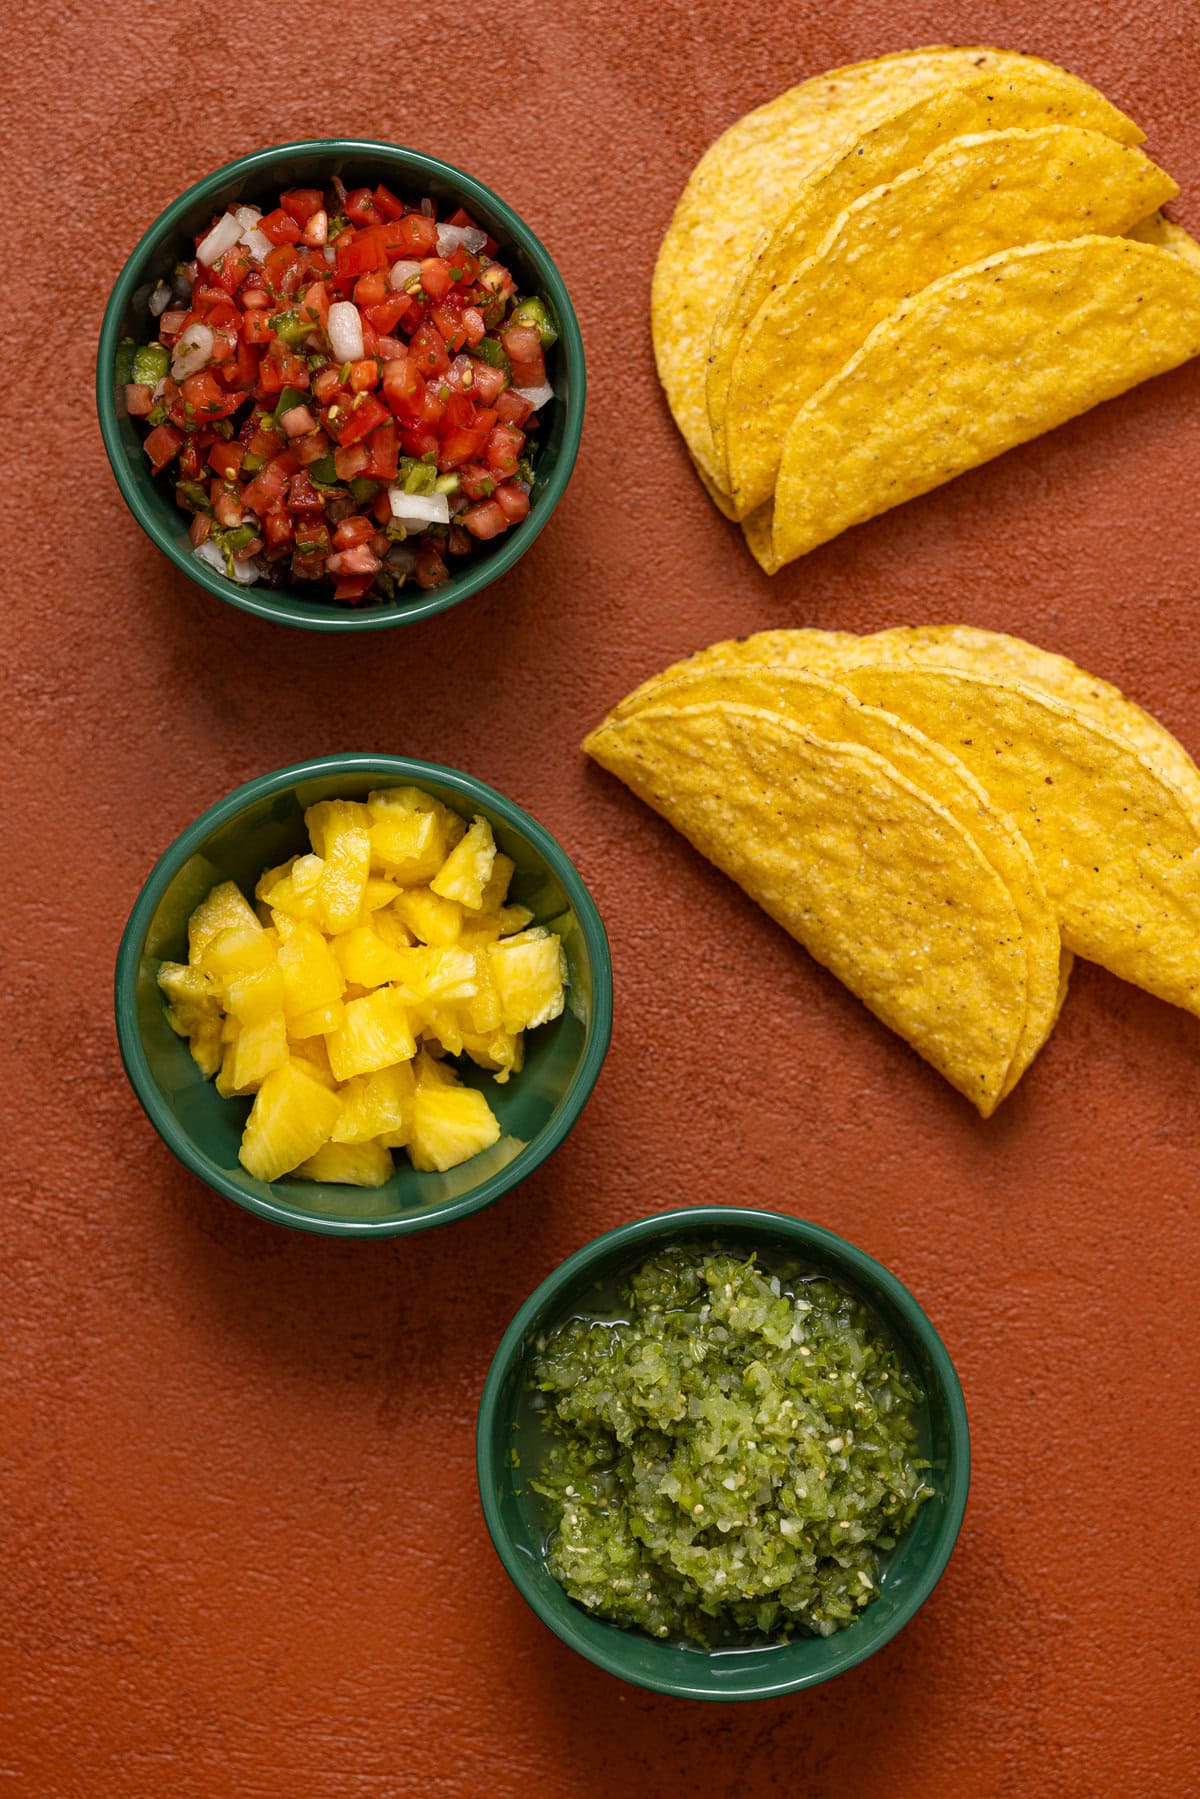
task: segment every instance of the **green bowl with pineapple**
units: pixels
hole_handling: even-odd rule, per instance
[[[553,836],[506,797],[458,770],[402,757],[339,754],[285,768],[243,785],[204,813],[158,860],[134,906],[118,952],[115,997],[118,1039],[126,1073],[151,1122],[174,1154],[210,1187],[260,1216],[306,1231],[338,1235],[392,1235],[430,1228],[483,1209],[531,1173],[566,1137],[590,1093],[608,1049],[612,1006],[611,965],[602,920],[577,870]]]

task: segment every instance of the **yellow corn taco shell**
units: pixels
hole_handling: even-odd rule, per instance
[[[854,744],[824,742],[784,718],[748,707],[721,704],[643,709],[601,725],[587,741],[588,752],[675,826],[987,1116],[997,1105],[1024,1029],[1027,1007],[1024,939],[1010,890],[950,813],[873,751]]]
[[[942,144],[962,135],[1009,128],[1036,128],[1052,124],[1068,124],[1094,130],[1125,144],[1140,144],[1145,133],[1089,85],[1049,63],[993,51],[988,66],[967,71],[926,93],[905,95],[897,85],[891,110],[859,125],[857,134],[836,145],[825,163],[811,168],[795,183],[791,204],[766,227],[745,258],[716,315],[707,349],[705,399],[716,459],[709,472],[724,491],[729,490],[724,438],[725,405],[736,354],[751,323],[772,292],[786,284],[797,265],[814,252],[837,217],[867,190],[894,180]]]
[[[1098,132],[1063,125],[1033,130],[1005,130],[954,138],[890,182],[863,195],[840,216],[812,256],[805,258],[756,314],[735,359],[723,426],[734,515],[741,518],[760,507],[773,492],[783,439],[800,406],[845,364],[874,328],[907,298],[940,277],[1020,244],[1124,232],[1178,192],[1177,184],[1142,153]]]
[[[1085,236],[1068,242],[1011,249],[932,283],[879,325],[845,366],[801,407],[785,439],[774,504],[772,565],[777,568],[856,524],[926,491],[1200,353],[1200,270],[1177,254],[1128,238]]]
[[[698,468],[715,489],[718,471],[705,401],[705,364],[717,312],[737,279],[743,259],[756,248],[767,226],[787,208],[800,177],[826,160],[834,150],[922,92],[968,75],[1046,66],[1031,59],[992,49],[941,46],[901,53],[836,70],[804,82],[738,120],[703,154],[682,194],[660,250],[653,279],[652,324],[657,368],[672,411]],[[1140,141],[1135,127],[1126,121],[1113,133],[1130,142]],[[1096,116],[1082,121],[1108,129]],[[1103,115],[1121,121],[1114,108]]]
[[[957,757],[899,718],[858,701],[847,689],[813,672],[744,664],[732,667],[712,666],[650,683],[616,710],[615,722],[644,707],[741,706],[785,717],[818,740],[859,745],[876,753],[909,782],[934,798],[969,836],[1012,895],[1025,951],[1026,1015],[1001,1092],[1008,1094],[1046,1041],[1065,995],[1065,968],[1057,920],[1028,847],[1011,818],[995,806],[985,790]]]

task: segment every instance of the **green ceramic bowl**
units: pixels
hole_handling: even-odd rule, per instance
[[[120,945],[116,971],[116,1021],[121,1056],[137,1096],[161,1137],[187,1167],[218,1192],[260,1216],[310,1232],[361,1237],[408,1233],[451,1222],[486,1207],[532,1172],[566,1137],[592,1089],[608,1050],[612,1007],[611,967],[605,931],[592,899],[572,863],[550,834],[512,802],[471,776],[434,764],[400,757],[341,754],[289,767],[243,785],[206,812],[160,857],[134,906]],[[504,1132],[498,1144],[448,1173],[418,1173],[398,1154],[396,1175],[378,1190],[282,1179],[269,1185],[252,1179],[238,1163],[238,1147],[250,1101],[222,1099],[167,1024],[155,976],[161,960],[186,960],[186,918],[214,883],[232,878],[249,894],[263,870],[308,847],[302,811],[322,798],[364,798],[372,788],[418,784],[467,818],[479,812],[490,820],[498,846],[517,864],[511,893],[561,935],[569,968],[568,1005],[558,1020],[527,1035],[525,1068],[503,1087],[464,1060],[463,1079],[485,1090]]]
[[[586,385],[583,343],[573,306],[553,260],[529,227],[488,187],[445,162],[406,148],[365,140],[328,139],[286,144],[254,152],[219,169],[180,195],[153,223],[132,252],[113,289],[102,323],[97,361],[97,402],[104,445],[121,491],[137,522],[183,573],[216,596],[241,609],[281,623],[319,631],[368,631],[408,623],[451,607],[505,574],[533,543],[566,489],[581,438]],[[539,436],[531,510],[526,520],[472,557],[463,572],[435,591],[403,593],[394,604],[352,609],[313,599],[302,590],[236,586],[195,559],[188,536],[188,517],[175,504],[170,483],[152,478],[141,444],[145,432],[124,411],[124,391],[115,381],[116,352],[121,339],[152,336],[148,301],[156,280],[193,255],[195,235],[228,205],[269,199],[291,185],[324,185],[336,173],[350,186],[383,181],[402,195],[427,195],[450,207],[465,206],[498,243],[523,292],[543,295],[560,331],[550,364],[555,393]]]
[[[662,1213],[619,1227],[587,1245],[563,1262],[522,1306],[500,1343],[485,1383],[478,1419],[477,1469],[484,1516],[496,1550],[516,1587],[545,1624],[575,1651],[626,1682],[680,1698],[736,1701],[775,1697],[818,1684],[855,1666],[884,1645],[912,1618],[934,1589],[949,1559],[964,1515],[969,1483],[969,1434],[962,1392],[952,1364],[929,1318],[897,1278],[858,1248],[815,1224],[772,1212],[709,1206]],[[850,1626],[828,1638],[710,1653],[693,1647],[659,1642],[592,1616],[568,1598],[544,1564],[548,1522],[527,1482],[545,1439],[528,1399],[526,1361],[537,1338],[571,1316],[590,1310],[648,1255],[681,1242],[757,1253],[765,1267],[774,1259],[799,1260],[851,1289],[870,1307],[925,1393],[921,1430],[937,1488],[893,1553],[883,1577],[880,1595]],[[520,1468],[512,1468],[513,1445],[519,1446]]]

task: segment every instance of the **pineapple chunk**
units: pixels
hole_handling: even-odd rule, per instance
[[[488,946],[493,978],[500,996],[504,1029],[511,1032],[539,1026],[559,1016],[564,1006],[566,970],[565,958],[559,938],[544,927],[535,927]]]
[[[256,895],[270,907],[273,915],[280,913],[296,919],[311,919],[319,915],[320,907],[320,885],[324,870],[324,862],[319,856],[310,854],[295,858],[264,876],[256,888]],[[278,927],[279,918],[273,918]]]
[[[314,848],[324,863],[318,887],[320,908],[329,932],[338,933],[348,930],[357,922],[371,866],[370,813],[367,807],[357,802],[332,800],[320,803],[306,809],[305,820]]]
[[[158,968],[157,983],[168,1002],[167,1016],[172,1028],[181,1036],[188,1036],[194,1031],[205,1027],[212,1021],[219,1021],[219,993],[201,971],[184,964],[165,962]]]
[[[370,792],[367,803],[371,821],[372,854],[384,872],[402,883],[422,883],[435,874],[466,829],[456,814],[423,791],[408,786]]]
[[[330,947],[348,982],[370,989],[401,978],[401,959],[396,950],[385,942],[370,925],[360,925],[333,938]]]
[[[496,1142],[500,1135],[500,1126],[483,1094],[445,1078],[445,1071],[439,1071],[438,1077],[431,1080],[419,1074],[413,1110],[412,1138],[408,1148],[413,1167],[421,1171],[445,1171],[464,1162]]]
[[[284,1010],[290,1016],[302,1015],[341,999],[345,984],[341,971],[324,938],[313,924],[305,922],[300,924],[280,947],[278,957],[284,980]]]
[[[215,1015],[194,1026],[189,1035],[189,1049],[193,1059],[206,1079],[218,1074],[223,1056],[223,1047],[221,1043],[219,1018]]]
[[[370,875],[366,883],[361,902],[361,910],[364,918],[389,905],[400,893],[401,889],[395,882],[377,875]]]
[[[462,1025],[456,1009],[452,1008],[441,1009],[429,1007],[421,1009],[420,1020],[423,1039],[428,1043],[436,1045],[448,1055],[458,1055],[462,1051],[464,1043]]]
[[[515,868],[513,860],[502,853],[496,852],[491,874],[483,890],[479,908],[482,912],[495,912],[503,905]]]
[[[529,908],[517,904],[502,906],[493,916],[502,936],[507,936],[523,930],[533,921],[534,914]]]
[[[344,1021],[345,1009],[342,1000],[336,1000],[327,1005],[318,1007],[308,1012],[292,1015],[288,1020],[289,1037],[298,1040],[306,1040],[322,1036],[340,1028]]]
[[[452,851],[430,883],[431,890],[436,894],[477,910],[482,904],[484,892],[492,875],[497,853],[490,824],[484,817],[477,815],[463,838]]]
[[[247,928],[259,932],[264,928],[234,882],[228,881],[217,885],[191,914],[188,925],[189,961],[194,963],[208,942],[222,930]]]
[[[478,990],[476,959],[470,952],[457,947],[437,948],[419,946],[408,950],[394,952],[398,968],[396,976],[417,1005],[439,1007],[473,999]]]
[[[502,1024],[503,1012],[499,991],[495,981],[488,951],[493,938],[489,928],[485,926],[464,933],[462,948],[471,952],[475,968],[476,992],[463,1006],[464,1022],[469,1031],[476,1033],[491,1033],[499,1030]]]
[[[287,1034],[282,1012],[277,1011],[251,1023],[243,1024],[231,1049],[233,1055],[231,1074],[233,1091],[239,1095],[258,1090],[265,1078],[288,1060]]]
[[[356,1076],[341,1089],[342,1110],[332,1134],[332,1142],[359,1144],[375,1138],[386,1139],[386,1147],[400,1147],[407,1143],[411,1133],[416,1084],[411,1062],[401,1062],[367,1076]]]
[[[403,999],[394,988],[385,987],[346,1003],[343,1025],[326,1038],[331,1068],[338,1082],[348,1080],[355,1075],[370,1073],[414,1056],[416,1045]]]
[[[316,1035],[296,1044],[289,1033],[289,1049],[292,1062],[313,1078],[331,1090],[337,1086],[330,1067],[327,1049],[322,1037]]]
[[[284,977],[278,963],[273,959],[269,964],[229,982],[225,994],[225,1004],[229,1013],[245,1025],[251,1025],[274,1013],[282,1014],[284,999]]]
[[[342,1107],[338,1097],[292,1060],[268,1074],[256,1096],[246,1126],[239,1154],[240,1162],[254,1178],[270,1183],[310,1159],[328,1141]]]
[[[402,893],[386,913],[378,915],[378,922],[392,914],[425,945],[444,947],[456,943],[463,929],[463,909],[456,901],[440,897],[427,886],[419,886]]]
[[[494,1073],[498,1085],[506,1084],[512,1074],[520,1072],[523,1065],[523,1037],[498,1030],[487,1033],[463,1033],[463,1047],[468,1056],[479,1066]]]
[[[245,975],[259,970],[274,962],[276,954],[275,938],[257,923],[253,930],[243,927],[222,929],[211,938],[193,959],[193,966],[210,979],[216,988],[222,988]]]
[[[371,1141],[353,1145],[331,1142],[326,1144],[293,1171],[296,1179],[325,1183],[346,1184],[361,1187],[378,1187],[384,1185],[395,1172],[393,1160],[386,1148]]]
[[[416,940],[413,933],[400,917],[394,903],[370,915],[369,923],[376,935],[392,949],[411,947]]]

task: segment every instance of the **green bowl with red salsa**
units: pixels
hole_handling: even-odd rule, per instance
[[[145,532],[191,579],[243,610],[302,628],[339,631],[383,628],[442,611],[505,573],[537,536],[567,486],[581,435],[585,392],[584,350],[573,307],[552,259],[528,227],[491,191],[458,169],[413,150],[365,141],[321,140],[258,151],[219,170],[180,196],[143,236],[114,286],[104,319],[98,357],[98,408],[105,445],[122,493]]]

